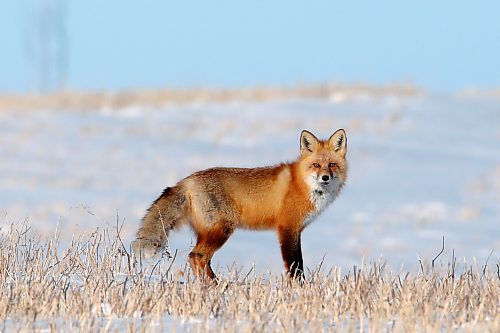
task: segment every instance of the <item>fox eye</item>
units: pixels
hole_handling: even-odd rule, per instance
[[[329,164],[329,168],[330,167],[332,168],[336,166],[336,163],[330,162]]]
[[[313,167],[318,168],[320,168],[320,164],[318,163],[313,163]]]

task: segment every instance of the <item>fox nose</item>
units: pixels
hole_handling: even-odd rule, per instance
[[[329,176],[327,175],[323,175],[322,178],[323,181],[328,181],[329,180]]]

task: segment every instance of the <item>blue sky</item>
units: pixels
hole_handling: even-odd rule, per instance
[[[57,3],[65,5],[67,36],[67,55],[66,86],[78,90],[114,90],[141,88],[232,87],[245,87],[257,85],[286,85],[329,82],[385,84],[396,82],[412,82],[434,91],[453,91],[468,87],[488,88],[500,86],[500,1],[323,1],[196,1],[64,0],[4,0],[0,6],[0,93],[33,91],[40,87],[39,72],[33,50],[41,25],[37,23],[40,4]]]

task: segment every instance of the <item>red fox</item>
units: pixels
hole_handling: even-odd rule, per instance
[[[282,256],[287,273],[293,277],[303,278],[304,269],[301,248],[301,233],[337,196],[345,183],[348,167],[346,158],[347,146],[346,132],[340,128],[327,140],[318,140],[310,131],[302,130],[300,138],[300,157],[292,163],[284,163],[274,166],[251,168],[213,168],[196,172],[178,182],[175,186],[166,188],[163,192],[152,204],[142,220],[142,225],[137,233],[137,238],[133,243],[133,250],[136,255],[149,257],[164,251],[170,230],[186,224],[190,226],[197,236],[197,241],[189,256],[189,263],[196,277],[214,280],[216,277],[210,265],[214,253],[223,246],[237,227],[256,230],[273,230],[277,231]]]

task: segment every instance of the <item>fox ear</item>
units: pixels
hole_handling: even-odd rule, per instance
[[[300,142],[300,153],[303,154],[313,152],[316,148],[319,142],[319,140],[310,132],[306,130],[301,131]]]
[[[336,131],[336,132],[332,134],[328,141],[330,148],[343,157],[345,157],[347,150],[347,139],[345,131],[342,129],[340,129]]]

